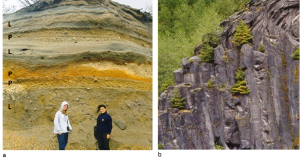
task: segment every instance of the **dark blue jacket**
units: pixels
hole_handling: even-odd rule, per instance
[[[110,134],[112,129],[112,119],[110,115],[106,112],[104,113],[99,115],[97,119],[97,125],[98,131],[104,132],[108,132],[108,134]]]

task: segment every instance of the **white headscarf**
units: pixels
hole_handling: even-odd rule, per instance
[[[67,104],[68,106],[68,110],[69,108],[69,106],[67,102],[65,101],[64,100],[61,104],[61,110],[65,107],[63,106]]]

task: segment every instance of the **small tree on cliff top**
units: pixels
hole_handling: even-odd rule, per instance
[[[172,108],[174,108],[183,109],[185,104],[187,103],[185,102],[184,101],[184,97],[182,97],[182,95],[180,93],[178,88],[175,88],[173,92],[173,95],[171,99],[172,104]]]
[[[250,29],[244,22],[245,21],[241,20],[238,25],[235,31],[232,42],[235,46],[239,47],[243,45],[243,44],[250,43],[252,39],[252,37]]]

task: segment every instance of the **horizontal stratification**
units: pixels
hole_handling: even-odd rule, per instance
[[[95,62],[84,61],[78,62],[72,62],[53,66],[31,65],[27,63],[22,63],[13,61],[9,61],[5,60],[3,64],[3,72],[4,92],[8,92],[13,90],[13,89],[18,91],[30,88],[37,87],[85,87],[89,86],[96,87],[103,87],[124,88],[135,89],[145,91],[151,91],[152,87],[152,64],[146,64],[126,63],[122,65],[120,64],[118,65],[114,63],[109,61]],[[11,81],[14,83],[9,85],[5,83]],[[8,76],[8,72],[12,72],[10,76]]]
[[[42,29],[55,29],[59,28],[78,29],[91,29],[108,30],[121,33],[126,34],[135,38],[152,43],[152,18],[149,14],[148,16],[138,10],[133,9],[129,7],[121,5],[111,2],[105,2],[105,4],[96,5],[87,3],[79,6],[77,1],[70,1],[69,5],[64,5],[63,0],[57,3],[53,3],[57,6],[48,7],[47,6],[45,10],[29,11],[25,8],[13,14],[5,14],[3,18],[3,35],[19,32],[29,32]],[[10,23],[12,27],[8,27],[7,22],[11,22]],[[140,17],[141,19],[137,18]]]

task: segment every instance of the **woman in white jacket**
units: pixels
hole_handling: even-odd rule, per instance
[[[65,148],[68,142],[68,132],[73,129],[72,128],[68,119],[68,111],[67,111],[69,107],[68,103],[65,101],[63,101],[61,105],[61,109],[58,111],[57,112],[54,119],[54,133],[58,135],[57,136],[59,144],[59,150],[65,150]]]

